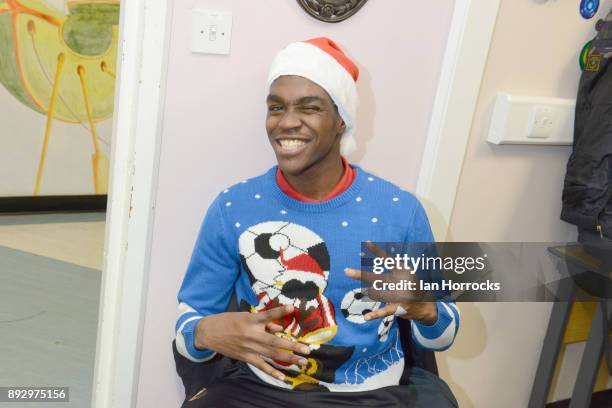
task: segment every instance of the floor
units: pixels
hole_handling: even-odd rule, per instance
[[[104,244],[105,213],[94,213],[43,214],[27,215],[0,215],[0,246],[16,249],[35,254],[90,268],[101,270]]]
[[[90,403],[94,364],[104,232],[104,213],[97,214],[29,215],[0,216],[0,385],[35,386],[66,386],[70,388],[70,403],[52,403],[55,408],[72,407],[88,407]],[[0,408],[11,407],[41,407],[41,403],[20,403],[0,403]]]

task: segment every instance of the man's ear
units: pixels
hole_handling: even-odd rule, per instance
[[[343,119],[338,114],[338,118],[340,122],[339,127],[339,134],[341,135],[345,132],[346,128],[346,125]]]

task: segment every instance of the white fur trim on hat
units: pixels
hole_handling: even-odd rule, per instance
[[[304,42],[297,42],[289,45],[278,53],[272,63],[268,77],[269,87],[278,77],[286,75],[294,75],[303,77],[310,80],[320,86],[327,92],[338,108],[338,112],[344,121],[346,126],[341,142],[341,154],[346,157],[356,150],[356,143],[354,137],[359,99],[355,81],[346,69],[333,57],[315,45]]]

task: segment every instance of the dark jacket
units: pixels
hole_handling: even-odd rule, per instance
[[[568,161],[562,197],[562,208],[561,219],[577,226],[581,229],[612,238],[612,65],[612,12],[600,26],[598,34],[592,42],[586,58],[586,65],[581,77],[576,105],[573,151]]]

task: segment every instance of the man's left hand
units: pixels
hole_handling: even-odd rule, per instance
[[[377,290],[371,287],[368,291],[368,296],[373,300],[385,302],[386,305],[365,315],[364,318],[367,321],[393,315],[410,320],[414,320],[426,325],[434,325],[438,318],[437,305],[435,301],[423,301],[427,294],[417,290]],[[404,281],[416,281],[415,275],[408,270],[394,270],[384,275],[376,274],[372,272],[362,271],[349,268],[344,270],[348,277],[370,284],[377,280],[382,280],[388,283],[396,283]],[[368,241],[366,245],[371,252],[378,257],[387,258],[388,254],[373,243]]]

